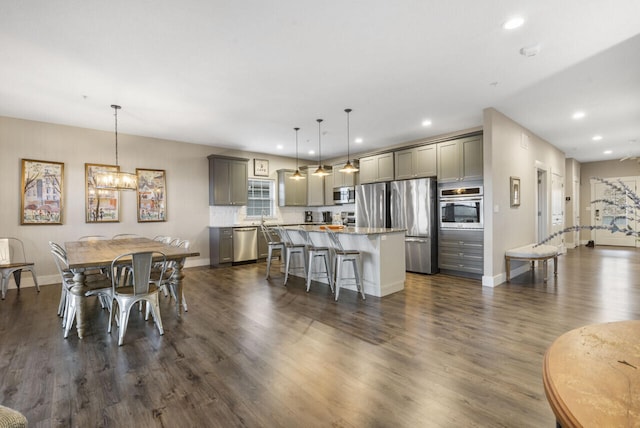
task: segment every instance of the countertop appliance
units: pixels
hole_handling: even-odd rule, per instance
[[[311,211],[305,211],[305,217],[304,221],[307,223],[312,222],[314,221],[313,214],[313,212]]]
[[[233,228],[233,263],[257,260],[257,227],[239,227],[237,228]]]
[[[352,186],[345,186],[343,187],[335,187],[333,190],[333,202],[337,205],[353,203],[355,202],[355,188]]]
[[[439,207],[440,229],[468,229],[483,230],[483,186],[475,186],[459,188],[440,188]]]
[[[391,182],[390,202],[391,220],[391,227],[406,229],[405,245],[406,265],[406,271],[431,274],[438,272],[437,253],[436,181],[432,178],[415,179]]]
[[[387,228],[391,226],[389,204],[390,198],[389,183],[385,182],[377,183],[363,184],[355,186],[355,199],[356,209],[355,214],[357,227],[383,228]]]
[[[331,224],[332,222],[332,212],[330,211],[323,211],[322,214],[322,222],[326,223],[327,224]]]

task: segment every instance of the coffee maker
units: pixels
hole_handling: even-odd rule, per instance
[[[313,222],[313,212],[311,211],[305,211],[305,220],[303,220],[307,223],[309,223]]]

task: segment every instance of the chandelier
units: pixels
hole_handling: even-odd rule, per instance
[[[117,114],[121,106],[117,105],[111,105],[115,113],[115,145],[116,165],[118,171],[112,172],[105,172],[94,175],[96,189],[115,190],[137,190],[137,175],[135,174],[124,172],[119,172],[118,155],[118,142],[117,119]]]

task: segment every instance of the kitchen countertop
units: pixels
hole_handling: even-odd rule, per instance
[[[340,229],[331,229],[335,233],[349,234],[360,235],[374,235],[379,234],[400,233],[404,233],[407,229],[399,228],[380,228],[358,227],[344,227]],[[330,225],[303,225],[303,229],[308,231],[315,232],[326,232],[325,226],[332,226]],[[296,228],[288,226],[293,230],[297,229]]]

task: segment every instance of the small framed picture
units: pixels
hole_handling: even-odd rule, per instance
[[[22,225],[35,224],[62,224],[64,163],[22,159],[21,196],[21,211],[20,216]]]
[[[510,179],[510,203],[511,207],[516,207],[520,206],[521,195],[520,192],[520,178],[511,176]]]
[[[257,176],[269,176],[269,161],[264,159],[254,159],[254,175]]]
[[[137,180],[138,178],[137,198],[138,222],[161,222],[166,221],[166,174],[164,170],[156,170],[136,168]]]

